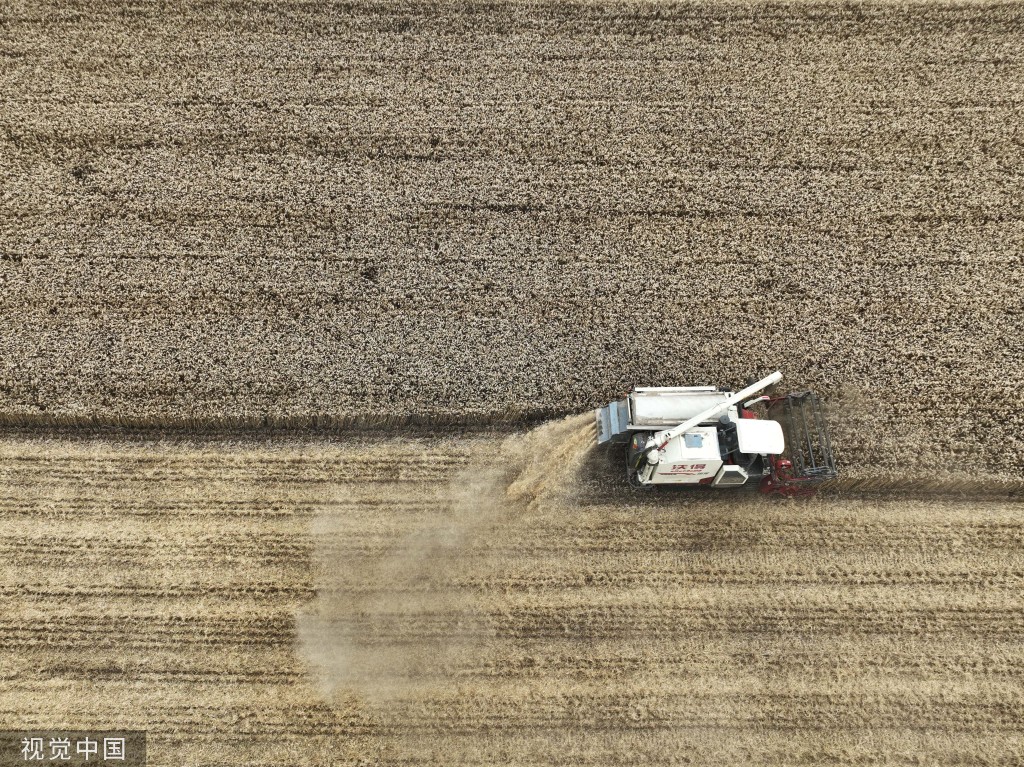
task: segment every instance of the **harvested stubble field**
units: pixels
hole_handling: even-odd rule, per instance
[[[599,451],[581,452],[592,431],[578,419],[519,437],[486,436],[254,445],[30,441],[0,442],[0,579],[6,607],[0,623],[0,726],[135,727],[148,730],[151,765],[462,764],[1012,764],[1024,759],[1024,591],[1024,517],[1020,503],[833,499],[780,503],[753,496],[631,493],[618,483],[620,470]],[[538,458],[538,447],[558,442],[565,465]]]
[[[637,384],[730,383],[781,367],[792,384],[863,404],[865,417],[836,436],[842,462],[928,473],[943,465],[1019,473],[1024,467],[1024,420],[1014,402],[1024,380],[1022,172],[1024,155],[1024,5],[1017,3],[750,3],[206,2],[129,4],[105,0],[13,1],[0,10],[0,333],[0,414],[10,424],[109,422],[171,426],[227,418],[238,424],[344,425],[354,418],[482,419],[578,412]]]

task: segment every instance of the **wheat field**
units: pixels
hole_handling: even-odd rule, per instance
[[[774,2],[238,0],[6,0],[0,4],[0,595],[0,728],[146,729],[153,767],[256,765],[1014,765],[1024,762],[1024,416],[1017,402],[1024,384],[1024,5],[1013,2]],[[616,457],[594,447],[588,410],[637,385],[738,384],[778,368],[791,389],[815,388],[826,400],[841,477],[815,499],[766,499],[750,493],[631,492]]]
[[[1024,626],[1024,517],[1020,501],[839,497],[784,501],[727,493],[635,493],[622,486],[619,464],[592,447],[593,429],[587,417],[552,423],[530,434],[265,443],[8,440],[0,444],[0,580],[7,608],[0,624],[0,726],[131,727],[148,730],[151,765],[539,764],[1013,764],[1024,758],[1024,658],[1019,639]]]
[[[0,7],[0,209],[0,422],[13,425],[89,423],[191,428],[211,421],[325,428],[397,418],[433,421],[535,419],[583,411],[635,385],[732,384],[781,368],[790,386],[815,388],[833,402],[862,404],[869,415],[836,438],[842,462],[928,473],[943,465],[1018,475],[1024,469],[1021,408],[1007,406],[1024,384],[1024,230],[1021,223],[1024,6],[1011,2],[834,3],[488,2],[235,2],[224,0],[129,4],[110,0],[9,0]]]

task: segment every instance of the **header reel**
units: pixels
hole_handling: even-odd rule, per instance
[[[805,391],[767,398],[767,417],[781,424],[785,437],[786,449],[783,454],[769,457],[770,472],[762,478],[759,488],[763,493],[793,496],[813,494],[821,483],[838,476],[830,438],[821,403],[813,392]]]

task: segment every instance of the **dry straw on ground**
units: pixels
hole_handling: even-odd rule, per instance
[[[0,589],[7,600],[0,626],[1,726],[136,727],[149,730],[151,765],[440,765],[831,764],[1012,764],[1024,757],[1022,522],[1020,503],[883,500],[775,501],[737,494],[631,493],[621,485],[621,469],[594,450],[574,470],[541,461],[535,442],[571,446],[579,428],[567,423],[503,448],[505,437],[336,444],[178,446],[8,441],[0,446],[0,479],[8,490],[0,501]],[[489,456],[501,457],[505,477],[495,477]]]
[[[6,4],[0,11],[0,406],[4,423],[115,422],[158,426],[226,419],[238,424],[345,426],[354,418],[487,418],[582,411],[635,384],[738,383],[779,367],[794,385],[815,387],[836,401],[869,398],[871,416],[836,439],[843,462],[927,472],[938,466],[1022,468],[1024,421],[1014,403],[1024,382],[1021,133],[1024,10],[1016,3],[829,4],[445,3],[124,4],[76,1]]]

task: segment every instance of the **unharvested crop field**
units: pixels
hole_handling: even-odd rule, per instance
[[[6,605],[0,624],[0,726],[135,727],[148,730],[152,765],[531,764],[1015,764],[1024,758],[1024,589],[1024,508],[1019,502],[833,498],[790,503],[732,494],[632,493],[619,484],[619,470],[599,451],[582,451],[592,436],[584,418],[522,436],[487,435],[265,444],[10,440],[0,443],[0,585]],[[538,459],[537,447],[560,444],[566,465]]]
[[[579,412],[636,384],[735,383],[780,367],[791,384],[864,405],[864,418],[836,435],[842,462],[928,473],[944,466],[1018,474],[1024,467],[1024,419],[1012,403],[1024,383],[1022,171],[1024,155],[1024,6],[1018,3],[728,3],[238,2],[122,3],[105,0],[13,1],[0,8],[0,410],[6,423],[120,422],[166,426],[226,418],[240,424],[346,425],[352,418],[484,419]]]

